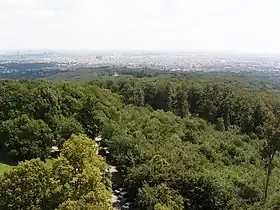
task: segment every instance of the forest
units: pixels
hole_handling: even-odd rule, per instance
[[[134,209],[146,210],[219,209],[280,209],[279,183],[280,159],[278,155],[280,138],[280,96],[276,85],[269,82],[264,85],[263,80],[223,76],[203,73],[188,75],[175,74],[170,76],[151,75],[147,76],[145,72],[141,71],[128,77],[117,77],[99,76],[88,82],[72,82],[40,80],[0,80],[0,162],[0,209],[41,209],[45,210],[58,209],[68,210],[81,209],[110,210],[112,193],[111,173],[108,169],[110,164],[115,165],[121,173]],[[110,154],[106,159],[100,156],[97,151],[106,147]],[[57,147],[61,153],[57,157],[52,156],[52,147]],[[103,138],[100,145],[93,140],[97,137]]]

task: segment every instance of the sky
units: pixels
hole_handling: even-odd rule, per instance
[[[223,51],[246,52],[280,53],[280,15],[279,11],[280,5],[280,0],[0,0],[0,50],[24,50],[28,49],[69,50],[75,49],[110,50],[169,50],[192,51]]]

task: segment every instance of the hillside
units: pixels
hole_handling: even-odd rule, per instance
[[[55,82],[36,80],[4,80],[0,82],[0,117],[1,155],[2,159],[1,170],[6,171],[1,175],[0,194],[0,206],[7,209],[31,208],[42,209],[78,209],[109,209],[110,197],[112,190],[107,163],[115,165],[124,178],[124,186],[127,192],[126,199],[130,201],[135,208],[146,209],[271,209],[279,206],[279,179],[277,175],[280,171],[280,158],[276,155],[278,150],[279,106],[280,96],[268,90],[208,80],[166,78],[116,78],[104,77],[86,84],[73,82]],[[102,138],[100,149],[105,148],[110,154],[104,159],[96,154],[96,147],[89,143],[98,136]],[[30,194],[25,184],[21,180],[37,180],[36,194]],[[50,161],[51,149],[54,145],[63,151],[61,156]],[[24,200],[32,197],[30,202]],[[14,183],[20,188],[14,188]],[[268,168],[269,176],[265,173]],[[15,177],[20,181],[14,182]]]

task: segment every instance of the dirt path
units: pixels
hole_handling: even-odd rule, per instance
[[[118,195],[115,194],[114,189],[115,191],[114,187],[112,187],[112,205],[114,210],[118,210],[121,209],[120,206],[120,202],[118,198]],[[118,185],[117,184],[119,183],[116,183],[116,177],[118,174],[118,172],[115,166],[110,166],[110,171],[112,175],[112,186]]]
[[[109,170],[112,175],[112,206],[114,210],[119,210],[123,209],[127,210],[131,208],[127,207],[129,206],[125,207],[128,203],[124,202],[127,201],[127,198],[125,198],[127,195],[127,189],[124,188],[124,182],[123,178],[120,173],[115,166],[110,165]],[[100,147],[97,151],[97,155],[98,154],[104,157],[107,163],[110,164],[107,158],[108,158],[108,156],[109,152],[106,152],[106,149],[104,148],[100,150]],[[101,141],[102,141],[101,137],[97,137],[96,139],[96,143],[97,141],[99,146]]]
[[[110,166],[110,171],[112,175],[112,186],[113,191],[112,196],[112,205],[114,209],[114,210],[118,210],[121,209],[121,204],[123,197],[119,194],[121,193],[116,193],[121,191],[121,187],[124,183],[123,179],[118,171],[115,166]]]

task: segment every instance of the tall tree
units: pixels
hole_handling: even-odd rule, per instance
[[[265,161],[266,161],[267,171],[266,179],[265,183],[264,198],[264,202],[266,202],[268,195],[269,186],[271,175],[272,177],[273,165],[273,161],[276,154],[280,149],[280,125],[276,126],[272,121],[271,124],[266,126],[266,131],[265,135],[266,139],[266,143],[262,151],[262,155]]]

